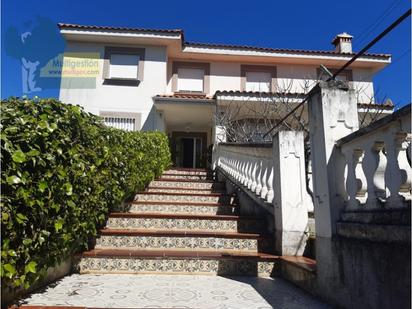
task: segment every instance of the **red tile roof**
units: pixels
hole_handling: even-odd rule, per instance
[[[95,30],[112,30],[119,31],[152,32],[176,34],[180,34],[182,39],[182,43],[183,47],[195,47],[216,48],[237,49],[257,51],[279,53],[293,53],[304,54],[327,55],[335,55],[352,56],[356,53],[338,53],[332,50],[330,51],[310,50],[296,49],[272,48],[266,47],[260,47],[244,45],[220,44],[209,43],[187,42],[184,41],[184,31],[181,29],[154,29],[142,28],[120,27],[105,26],[89,25],[82,25],[66,23],[58,23],[58,27],[61,29],[66,28],[74,29]],[[377,54],[368,53],[361,56],[363,57],[388,58],[392,55],[386,54]]]
[[[213,97],[205,95],[206,94],[199,94],[181,93],[175,93],[173,94],[168,94],[156,95],[155,98],[173,98],[193,100],[193,99],[208,100],[212,101],[213,99]]]
[[[238,49],[258,51],[267,52],[291,53],[317,54],[326,55],[343,55],[352,56],[356,53],[339,53],[332,50],[331,51],[311,50],[294,49],[276,48],[260,47],[244,45],[219,44],[189,42],[185,42],[183,46],[194,47],[217,48]],[[376,57],[387,58],[391,56],[390,54],[380,54],[366,53],[361,57]]]
[[[302,96],[302,97],[306,94],[301,93],[287,92],[268,92],[248,91],[242,91],[236,90],[238,91],[228,90],[218,90],[217,92],[216,90],[214,97],[218,95],[239,95],[256,96],[260,95],[261,96],[283,95],[296,96]]]
[[[59,29],[66,28],[77,29],[81,29],[88,30],[86,29],[99,30],[112,30],[125,31],[146,32],[155,32],[168,33],[183,34],[183,30],[179,29],[154,29],[142,28],[120,27],[105,26],[89,25],[82,25],[66,23],[58,23],[58,25]]]

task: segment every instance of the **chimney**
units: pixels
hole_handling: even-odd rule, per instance
[[[349,34],[345,32],[340,34],[339,34],[333,39],[332,43],[335,47],[335,51],[338,53],[352,53],[352,40],[353,36],[349,35]]]

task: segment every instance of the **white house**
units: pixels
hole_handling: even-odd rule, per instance
[[[287,85],[288,93],[302,94],[308,91],[302,85],[308,81],[313,85],[319,78],[319,68],[322,63],[331,70],[341,67],[353,56],[351,36],[345,33],[336,36],[333,41],[334,49],[325,51],[281,49],[201,43],[190,43],[184,40],[184,30],[161,30],[115,27],[89,26],[59,23],[60,31],[67,43],[64,57],[79,60],[90,58],[97,60],[98,70],[93,78],[81,78],[63,74],[60,92],[60,100],[67,103],[79,104],[88,111],[103,117],[108,125],[131,130],[155,130],[164,131],[170,137],[174,163],[178,166],[189,167],[201,167],[205,165],[205,155],[208,145],[213,144],[216,134],[214,117],[216,106],[231,100],[242,102],[261,98],[263,93],[266,97],[273,97],[285,92],[281,85]],[[337,78],[349,81],[355,89],[362,89],[359,95],[359,113],[364,112],[366,104],[373,103],[374,93],[372,79],[375,73],[391,62],[391,56],[386,54],[365,54],[355,62]]]

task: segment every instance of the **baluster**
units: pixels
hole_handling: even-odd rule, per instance
[[[353,157],[353,161],[355,173],[356,185],[356,198],[358,202],[362,203],[362,204],[366,202],[367,196],[367,181],[362,166],[363,159],[365,154],[364,150],[360,149],[355,149],[354,152]]]
[[[245,163],[243,159],[243,156],[241,156],[240,167],[240,171],[239,169],[240,174],[239,178],[239,182],[241,185],[244,175],[244,165]]]
[[[245,186],[247,186],[248,180],[248,176],[249,162],[246,156],[245,161],[246,161],[244,171],[244,177],[242,183]]]
[[[372,149],[375,154],[377,165],[373,178],[375,196],[378,200],[383,201],[387,198],[387,195],[385,183],[385,172],[387,164],[387,160],[385,155],[383,151],[384,147],[384,142],[380,141],[376,141]]]
[[[268,203],[272,203],[272,202],[274,198],[274,189],[273,185],[274,175],[274,171],[273,160],[268,159],[268,182],[267,184],[268,190],[266,199]]]
[[[257,164],[257,173],[256,180],[257,186],[256,184],[256,189],[255,193],[259,196],[261,192],[262,188],[262,179],[261,181],[262,175],[262,161],[259,157],[258,159]]]
[[[252,165],[253,163],[252,170],[252,178],[251,191],[254,192],[256,191],[257,183],[256,177],[257,169],[257,159],[258,158],[254,157],[253,158]]]
[[[399,194],[407,200],[411,200],[411,192],[412,174],[411,167],[408,162],[407,153],[408,148],[411,142],[411,134],[409,134],[404,132],[400,132],[396,134],[395,145],[396,145],[395,150],[395,156],[397,159],[401,177],[399,187]]]
[[[239,181],[241,176],[241,171],[240,173],[241,165],[241,158],[239,154],[237,161],[236,168],[237,173],[236,171],[236,181]]]
[[[267,185],[267,175],[268,169],[266,159],[262,159],[262,178],[261,176],[262,184],[262,188],[260,193],[260,197],[263,199],[265,199],[267,195],[268,190]]]
[[[247,162],[246,162],[244,157],[242,157],[242,176],[240,180],[240,184],[244,185],[242,184],[244,183],[246,176],[246,166]]]
[[[253,173],[252,175],[253,167],[253,157],[249,157],[249,161],[248,176],[247,188],[250,189],[251,189],[251,188],[253,181]]]

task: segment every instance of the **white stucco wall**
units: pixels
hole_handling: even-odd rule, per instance
[[[241,64],[252,65],[262,65],[266,66],[271,65],[276,66],[277,70],[277,77],[276,82],[278,87],[278,91],[282,92],[286,92],[300,93],[304,91],[306,87],[312,87],[316,84],[318,67],[306,65],[282,64],[227,62],[210,62],[210,90],[209,95],[213,95],[217,90],[241,90]],[[364,103],[368,103],[373,95],[373,85],[371,77],[373,75],[369,69],[364,69],[356,68],[352,70],[353,80],[352,85],[360,91],[359,102]],[[168,64],[167,92],[172,93],[172,59]]]
[[[167,48],[160,46],[131,46],[134,47],[145,48],[144,77],[142,82],[137,86],[109,85],[103,83],[103,61],[105,45],[96,43],[71,42],[67,42],[66,52],[96,53],[100,53],[99,67],[100,65],[100,73],[97,77],[95,87],[84,89],[67,89],[62,86],[60,90],[60,101],[67,103],[78,104],[84,107],[86,111],[93,113],[98,115],[101,111],[109,111],[137,113],[141,113],[141,128],[147,130],[160,130],[164,127],[163,120],[154,112],[152,96],[166,92],[166,78]],[[110,47],[114,44],[106,44]]]

